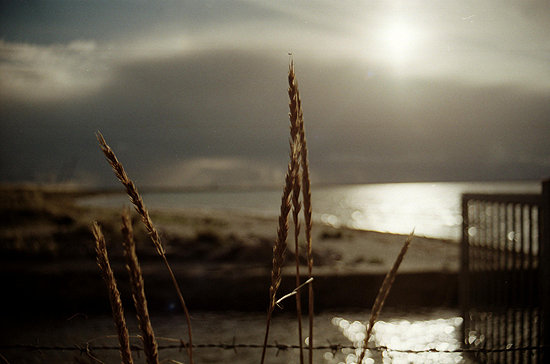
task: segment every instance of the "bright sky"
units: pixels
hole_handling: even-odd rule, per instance
[[[296,1],[66,1],[2,2],[0,13],[0,181],[70,181],[91,186],[105,185],[113,179],[93,135],[99,129],[135,179],[146,185],[281,185],[288,155],[287,81],[288,53],[293,52],[303,102],[313,177],[316,183],[538,179],[550,176],[550,4],[546,1],[450,1],[444,0]]]

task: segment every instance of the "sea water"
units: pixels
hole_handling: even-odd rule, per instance
[[[461,234],[461,196],[465,193],[541,193],[541,186],[540,182],[463,182],[459,183],[405,183],[346,185],[312,188],[312,197],[313,215],[316,222],[339,227],[403,234],[410,234],[414,229],[415,235],[455,241],[459,241]],[[215,190],[192,192],[152,192],[143,194],[143,198],[149,209],[182,210],[189,208],[210,209],[265,216],[277,216],[280,210],[281,190],[224,191]],[[122,192],[118,195],[95,196],[82,199],[78,202],[85,205],[106,206],[120,206],[129,202],[127,198]]]
[[[35,350],[22,348],[2,349],[2,355],[11,363],[60,363],[97,362],[115,363],[120,361],[116,332],[111,315],[89,316],[81,314],[72,317],[37,321],[33,320],[15,319],[6,321],[5,331],[9,330],[9,336],[3,339],[2,345],[19,344],[37,345]],[[457,311],[447,309],[415,312],[384,311],[375,326],[363,363],[405,363],[409,364],[432,363],[446,364],[471,363],[460,350],[460,326],[462,322]],[[231,363],[250,364],[259,362],[266,325],[266,313],[216,312],[192,312],[193,342],[195,346],[194,355],[196,363]],[[343,312],[321,312],[314,317],[314,362],[320,364],[344,364],[356,362],[365,334],[365,324],[369,316],[369,311]],[[282,313],[278,310],[272,319],[268,344],[272,346],[267,350],[265,363],[277,364],[299,363],[299,349],[287,346],[298,346],[298,328],[295,313]],[[178,348],[180,338],[187,341],[186,319],[181,315],[157,315],[153,313],[150,318],[160,347],[159,356],[161,360],[171,359],[180,362],[189,362],[184,349]],[[126,317],[132,344],[141,346],[137,321],[133,314],[127,313]],[[145,362],[142,351],[133,353],[135,362]],[[307,318],[304,318],[303,341],[308,342]],[[78,351],[78,347],[89,351]]]
[[[540,193],[540,184],[530,182],[494,183],[418,183],[354,185],[313,188],[313,205],[315,220],[329,225],[406,234],[415,228],[415,234],[458,241],[461,227],[461,194],[466,193]],[[409,312],[390,311],[383,312],[376,326],[369,347],[386,347],[382,350],[369,350],[364,363],[472,363],[460,350],[462,320],[458,311],[450,309]],[[258,348],[238,346],[235,351],[231,344],[256,345],[261,344],[265,330],[265,314],[229,312],[192,312],[192,319],[195,345],[201,345],[194,351],[198,363],[254,363],[259,361],[261,352]],[[197,208],[211,210],[238,211],[245,214],[272,216],[278,215],[281,192],[273,190],[219,191],[146,193],[142,197],[150,209],[176,209]],[[11,328],[9,340],[19,343],[70,346],[116,346],[115,330],[110,316],[84,317],[78,315],[69,320],[31,322],[27,328],[19,319]],[[315,316],[314,347],[328,346],[314,350],[315,363],[334,364],[352,363],[357,360],[358,350],[365,333],[365,325],[370,313],[366,312],[321,312]],[[161,346],[178,343],[169,339],[186,338],[185,318],[178,316],[152,316],[153,324]],[[296,345],[298,340],[295,315],[277,312],[273,320],[269,344]],[[63,362],[66,358],[85,357],[89,354],[72,351],[24,351],[30,362]],[[268,349],[266,363],[299,363],[298,349]],[[97,196],[80,200],[83,205],[119,206],[127,202],[127,196],[121,195]],[[88,353],[105,362],[118,362],[118,353],[114,350],[94,350]],[[162,358],[186,362],[186,354],[177,349],[167,349],[160,352]],[[138,335],[137,324],[128,314],[132,336]],[[2,353],[9,360],[22,352],[11,349]],[[307,340],[306,329],[303,340]]]

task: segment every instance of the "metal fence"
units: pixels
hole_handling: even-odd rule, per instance
[[[462,200],[463,220],[461,276],[461,289],[460,296],[463,315],[463,337],[465,348],[489,350],[476,358],[483,363],[549,363],[548,342],[547,334],[550,321],[546,316],[549,310],[550,261],[549,257],[550,247],[550,211],[549,206],[550,182],[544,182],[542,195],[482,194],[464,194]]]

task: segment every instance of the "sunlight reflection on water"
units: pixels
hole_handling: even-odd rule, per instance
[[[408,234],[415,229],[415,235],[447,239],[458,241],[460,239],[462,218],[461,213],[461,194],[466,193],[540,193],[540,185],[532,182],[468,183],[407,183],[375,184],[348,186],[340,186],[322,189],[315,191],[314,198],[315,205],[321,213],[320,219],[323,223],[337,227],[344,226],[355,229],[370,230],[403,234]]]
[[[209,312],[200,311],[192,313],[194,344],[205,344],[194,351],[197,363],[228,363],[251,364],[259,362],[261,351],[256,347],[241,347],[234,349],[217,344],[261,344],[265,333],[265,314],[250,312]],[[429,349],[448,350],[458,349],[461,321],[456,310],[438,310],[407,312],[387,310],[374,327],[374,336],[369,346],[386,346],[392,349],[407,350],[425,350]],[[117,346],[116,331],[110,314],[95,316],[78,316],[70,321],[65,318],[39,320],[30,318],[26,321],[16,317],[4,320],[5,331],[10,333],[4,339],[3,345],[37,343],[44,345],[72,347],[86,347],[88,343],[99,348],[106,346]],[[326,346],[314,351],[314,363],[325,364],[354,363],[357,359],[357,351],[349,346],[359,347],[365,335],[365,326],[358,320],[368,320],[370,311],[349,311],[345,312],[321,312],[315,316],[314,346]],[[369,351],[363,363],[392,363],[396,364],[451,363],[472,364],[468,359],[463,359],[460,353],[427,353],[413,354],[390,351]],[[63,350],[46,350],[41,353],[35,350],[24,350],[13,348],[2,353],[10,362],[55,363],[75,362],[81,354],[77,351]],[[181,315],[163,315],[154,312],[150,318],[160,345],[173,345],[173,339],[186,338],[185,318]],[[296,314],[287,312],[276,314],[271,324],[269,343],[294,345],[298,342]],[[299,363],[299,351],[295,349],[280,350],[276,348],[269,348],[266,357],[266,364]],[[106,363],[120,362],[120,354],[115,350],[90,349],[93,356]],[[173,360],[187,362],[186,354],[176,344],[174,348],[161,350],[160,356],[164,361]],[[126,318],[132,344],[140,345],[138,324],[135,315],[127,313]],[[333,352],[326,348],[327,342],[348,347]],[[307,342],[307,330],[305,326],[303,340]]]
[[[414,229],[416,235],[458,241],[461,233],[461,194],[466,193],[540,193],[541,189],[540,182],[464,182],[462,183],[404,183],[349,185],[313,188],[312,193],[313,216],[315,220],[331,226],[404,234],[409,234]],[[180,209],[193,208],[243,212],[259,216],[278,216],[280,208],[280,190],[217,191],[147,193],[143,194],[144,200],[150,209],[176,210]],[[98,195],[80,199],[79,203],[85,206],[118,206],[129,203],[127,196],[122,193],[118,195]]]
[[[321,220],[325,223],[336,227],[345,226],[355,229],[372,230],[395,233],[408,234],[414,229],[417,235],[448,238],[458,240],[458,233],[461,222],[460,200],[459,202],[460,187],[457,183],[452,185],[446,184],[409,183],[407,184],[388,184],[353,186],[342,189],[331,191],[332,206],[331,213],[327,213],[321,216]]]
[[[409,363],[413,364],[430,363],[455,364],[463,361],[462,353],[442,353],[432,352],[412,353],[403,351],[425,351],[429,350],[446,351],[453,351],[460,348],[459,336],[462,318],[458,317],[444,319],[442,318],[432,320],[420,321],[399,320],[379,321],[374,324],[373,335],[369,341],[377,347],[387,347],[389,351],[382,351],[381,358],[378,352],[368,350],[363,363],[372,363],[377,362],[399,364]],[[358,321],[351,322],[341,317],[333,317],[332,322],[353,344],[358,349],[348,350],[344,361],[339,361],[330,353],[324,356],[328,364],[348,364],[355,363],[360,352],[366,332],[366,326]]]

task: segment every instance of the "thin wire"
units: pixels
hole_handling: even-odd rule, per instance
[[[545,348],[550,348],[550,345],[543,345],[539,346],[510,347],[500,348],[466,348],[451,350],[439,350],[435,349],[417,350],[394,349],[386,346],[369,347],[368,350],[394,352],[414,354],[429,353],[480,353],[503,352],[528,351],[539,350]],[[71,346],[62,346],[56,345],[52,346],[32,344],[14,344],[12,345],[0,345],[0,349],[20,349],[42,351],[51,351],[55,350],[62,351],[79,351],[85,353],[98,350],[120,350],[119,345],[111,346],[104,345],[92,346],[88,345],[82,346],[75,345]],[[226,350],[235,350],[241,348],[252,348],[254,349],[263,348],[263,344],[241,344],[235,343],[227,344],[223,343],[193,344],[193,348],[218,348]],[[325,350],[329,349],[333,352],[343,349],[357,349],[355,345],[329,344],[327,345],[319,345],[312,348],[315,350]],[[185,349],[188,345],[181,340],[171,339],[180,343],[176,344],[159,345],[158,350],[179,349]],[[269,348],[275,348],[281,351],[292,349],[300,349],[299,345],[292,345],[275,343],[266,345]],[[143,351],[142,347],[138,345],[130,345],[132,351]]]

